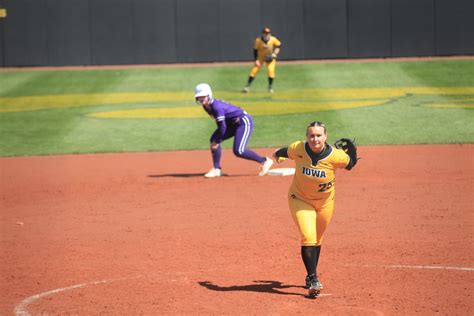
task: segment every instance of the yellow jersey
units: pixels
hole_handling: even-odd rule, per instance
[[[313,200],[321,199],[329,196],[335,190],[335,175],[336,169],[341,169],[346,167],[350,161],[350,157],[342,150],[326,144],[325,148],[321,153],[317,154],[311,151],[306,141],[296,141],[288,146],[288,157],[295,161],[295,173],[292,184],[290,188],[294,192],[303,198]]]
[[[257,58],[260,59],[265,59],[265,56],[269,55],[273,53],[274,49],[281,46],[281,42],[275,37],[274,36],[270,36],[269,42],[265,42],[261,37],[256,38],[254,46],[254,49],[257,50]]]

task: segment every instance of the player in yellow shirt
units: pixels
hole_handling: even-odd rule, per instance
[[[244,87],[243,92],[249,92],[252,83],[260,69],[263,64],[266,64],[268,76],[268,91],[273,94],[273,82],[275,77],[275,73],[276,59],[280,51],[281,42],[275,37],[271,35],[271,30],[266,26],[262,31],[261,37],[256,38],[254,46],[254,65],[251,70],[248,78],[247,85]]]
[[[340,149],[335,146],[327,144],[327,133],[325,125],[320,122],[313,122],[307,126],[306,136],[308,140],[294,142],[287,147],[281,148],[274,153],[274,158],[278,163],[287,158],[295,160],[295,174],[288,193],[289,207],[294,221],[298,227],[301,237],[301,256],[307,272],[306,285],[309,289],[309,296],[313,298],[317,296],[323,288],[317,276],[317,267],[324,233],[332,217],[334,206],[335,182],[335,175],[336,169],[345,168],[349,170],[357,163],[356,148],[354,144],[352,152],[346,152],[344,147]]]

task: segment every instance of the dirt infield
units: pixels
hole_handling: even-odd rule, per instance
[[[394,146],[360,147],[360,154],[363,158],[353,171],[340,171],[337,176],[335,215],[326,235],[320,262],[320,277],[326,288],[323,295],[315,300],[306,299],[303,287],[305,272],[300,260],[298,234],[287,209],[286,192],[292,177],[257,177],[257,164],[235,158],[228,150],[223,153],[225,177],[205,180],[202,176],[211,164],[207,151],[1,158],[1,243],[0,315],[75,314],[87,315],[138,314],[296,314],[341,315],[472,314],[474,310],[474,224],[473,205],[474,145],[441,145],[436,146]],[[269,154],[269,149],[259,151]]]

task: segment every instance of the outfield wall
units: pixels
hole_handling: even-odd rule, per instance
[[[0,67],[26,66],[140,64],[205,62],[241,61],[251,60],[253,41],[264,25],[270,26],[275,34],[283,43],[280,60],[313,59],[391,57],[463,55],[474,55],[474,19],[470,16],[474,10],[474,0],[0,0],[0,7],[7,8],[7,18],[0,18]]]

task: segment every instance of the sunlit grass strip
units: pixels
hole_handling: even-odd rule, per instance
[[[268,103],[264,103],[258,102],[245,108],[252,116],[278,115],[302,113],[308,113],[326,110],[332,110],[381,105],[389,100],[376,100],[374,101],[331,102],[327,103],[280,103],[276,102]],[[135,109],[114,111],[98,112],[89,114],[89,116],[100,118],[116,118],[153,119],[176,118],[202,118],[208,116],[199,105],[194,107],[164,108],[155,108]]]
[[[176,92],[163,92],[159,93],[114,93],[92,94],[76,94],[54,95],[38,96],[16,97],[0,97],[0,112],[12,112],[29,111],[47,109],[71,108],[75,107],[120,104],[140,103],[161,102],[173,100],[174,101],[189,101],[190,93]]]
[[[258,104],[262,98],[270,99],[273,105],[283,101],[290,103],[305,103],[320,102],[326,100],[333,100],[349,102],[365,99],[387,99],[396,98],[408,94],[443,95],[474,95],[474,87],[461,87],[457,88],[439,87],[406,87],[402,88],[368,88],[346,89],[309,89],[282,91],[270,96],[266,93],[254,93],[246,94],[224,91],[215,91],[215,97],[227,100],[241,100],[248,104]],[[164,92],[154,93],[142,92],[130,93],[76,94],[33,96],[11,97],[0,97],[0,112],[17,112],[50,109],[57,109],[90,106],[132,104],[143,104],[172,102],[187,105],[193,102],[193,96],[192,92]]]
[[[468,109],[474,109],[474,102],[472,102],[474,100],[470,100],[468,101],[472,101],[469,103],[459,102],[439,103],[435,103],[423,105],[426,107],[433,108],[450,108],[457,109],[461,108]],[[463,101],[467,101],[467,100],[463,100]]]

